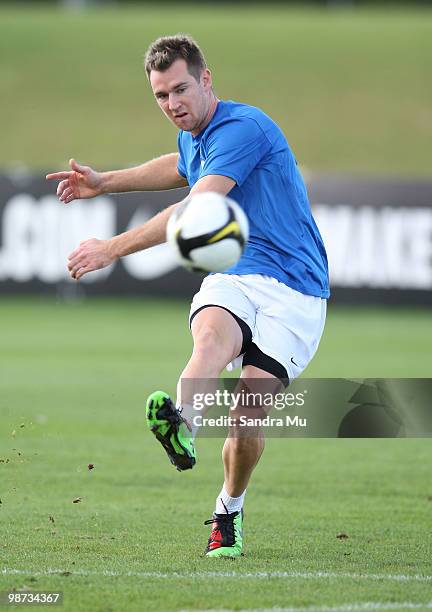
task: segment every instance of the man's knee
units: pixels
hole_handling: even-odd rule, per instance
[[[194,336],[194,346],[193,350],[194,356],[203,360],[221,361],[222,363],[225,359],[225,355],[230,349],[225,348],[226,342],[221,331],[214,326],[210,325],[205,325],[200,328],[198,332]]]
[[[239,457],[248,455],[256,452],[256,448],[262,446],[264,442],[264,436],[261,428],[255,427],[234,426],[230,428],[228,439],[229,446],[234,454]]]
[[[207,351],[222,347],[224,343],[224,339],[223,335],[219,329],[215,325],[210,323],[211,324],[205,324],[200,326],[193,336],[194,342],[194,348],[201,351]]]
[[[192,324],[192,331],[194,343],[194,354],[205,359],[216,359],[219,361],[224,362],[223,367],[230,361],[235,358],[240,350],[242,338],[240,329],[235,321],[230,314],[219,308],[208,308],[198,314]]]

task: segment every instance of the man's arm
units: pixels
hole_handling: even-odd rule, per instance
[[[178,202],[160,212],[143,225],[123,233],[108,240],[102,240],[92,239],[82,242],[79,246],[69,257],[68,268],[72,277],[78,280],[88,272],[106,267],[120,257],[155,246],[166,241],[166,227],[170,216]],[[198,181],[191,191],[191,195],[202,192],[212,191],[225,195],[234,187],[235,183],[232,179],[221,175],[208,175]]]
[[[179,153],[171,153],[149,161],[137,167],[103,173],[103,193],[114,193],[130,191],[154,191],[171,189],[188,186],[187,180],[179,174],[177,169],[179,156]]]
[[[135,191],[154,191],[170,189],[187,186],[187,180],[179,174],[177,169],[178,153],[171,153],[152,160],[139,166],[115,171],[97,172],[90,167],[79,164],[72,158],[69,163],[72,170],[53,173],[46,175],[46,180],[61,180],[56,191],[60,202],[69,203],[76,199],[91,198],[102,194]]]

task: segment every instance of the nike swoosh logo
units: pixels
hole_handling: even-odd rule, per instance
[[[294,361],[293,357],[291,357],[291,363],[292,363],[297,367],[299,367],[297,363]]]

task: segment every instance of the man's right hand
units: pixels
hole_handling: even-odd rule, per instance
[[[66,204],[71,202],[76,199],[91,198],[101,194],[102,192],[102,174],[95,171],[88,166],[79,165],[73,158],[69,162],[72,171],[64,171],[53,173],[46,175],[46,180],[60,180],[57,189],[57,194],[59,201]]]

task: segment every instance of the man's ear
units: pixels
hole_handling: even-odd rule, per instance
[[[212,78],[211,71],[207,68],[202,71],[201,76],[201,82],[206,89],[211,89],[212,85]]]

